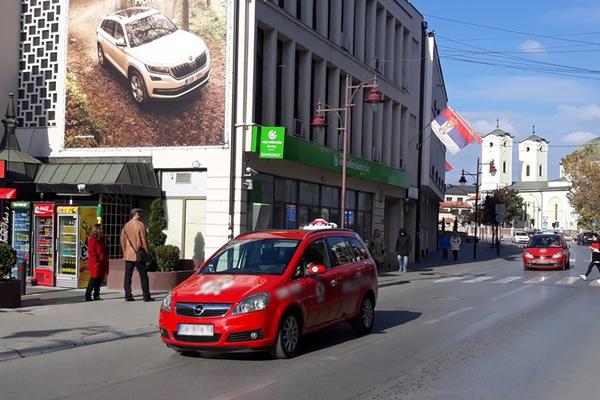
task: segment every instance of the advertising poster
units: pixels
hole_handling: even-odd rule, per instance
[[[227,18],[227,10],[230,0],[69,0],[65,129],[65,148],[187,146],[216,145],[224,143]]]
[[[79,231],[80,249],[79,272],[79,282],[78,286],[81,288],[87,286],[90,278],[89,263],[87,243],[87,240],[92,227],[97,223],[97,207],[80,207],[79,212],[79,218],[80,224]]]

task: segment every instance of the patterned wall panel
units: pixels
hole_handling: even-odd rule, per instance
[[[57,83],[59,72],[59,50],[60,32],[59,21],[61,10],[60,0],[22,0],[21,26],[20,65],[18,100],[18,105],[22,126],[27,128],[42,127],[51,127],[56,125],[56,110],[58,98]]]

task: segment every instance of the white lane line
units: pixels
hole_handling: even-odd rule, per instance
[[[440,317],[435,319],[430,320],[423,322],[426,324],[433,324],[444,320],[455,316],[467,311],[474,309],[476,307],[470,306],[472,307],[468,307],[451,312]]]
[[[536,284],[541,283],[549,278],[550,277],[544,276],[539,276],[528,280],[523,283],[525,284]]]
[[[582,280],[578,277],[572,276],[567,276],[569,277],[565,277],[556,282],[556,284],[561,285],[569,285],[579,280]]]
[[[492,279],[495,277],[487,276],[482,276],[484,277],[479,277],[472,279],[461,282],[464,283],[474,283],[481,282]]]
[[[494,282],[495,283],[499,283],[504,284],[512,282],[524,278],[521,276],[509,276],[511,277],[507,277]]]
[[[453,277],[449,277],[438,279],[431,282],[438,283],[442,283],[455,281],[464,279],[466,277],[460,277],[457,276]]]
[[[240,390],[232,393],[227,393],[213,398],[210,400],[231,400],[246,396],[251,393],[259,391],[275,383],[275,381],[268,380],[261,383],[257,383],[246,387],[246,388]]]
[[[503,298],[511,295],[522,290],[526,289],[531,287],[531,285],[524,285],[526,286],[522,286],[516,289],[503,294],[492,298],[491,297],[490,301],[496,301]]]

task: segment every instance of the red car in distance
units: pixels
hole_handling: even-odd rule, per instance
[[[533,236],[524,248],[523,257],[523,261],[524,269],[568,269],[570,266],[570,250],[563,236],[559,234],[539,234]]]
[[[302,336],[348,320],[358,334],[366,334],[372,330],[375,315],[374,310],[377,298],[377,278],[376,265],[360,237],[352,231],[334,228],[260,231],[242,234],[225,245],[203,264],[199,271],[175,288],[164,300],[161,306],[159,324],[162,342],[177,352],[195,351],[269,350],[275,358],[289,358],[296,354]]]

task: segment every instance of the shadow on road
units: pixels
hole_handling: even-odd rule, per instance
[[[97,326],[89,326],[60,329],[39,330],[31,331],[21,331],[13,333],[7,336],[2,337],[2,339],[24,338],[29,337],[31,338],[36,337],[43,337],[50,336],[55,334],[73,331],[85,331],[102,332],[106,332],[109,327],[105,326],[95,325]]]

